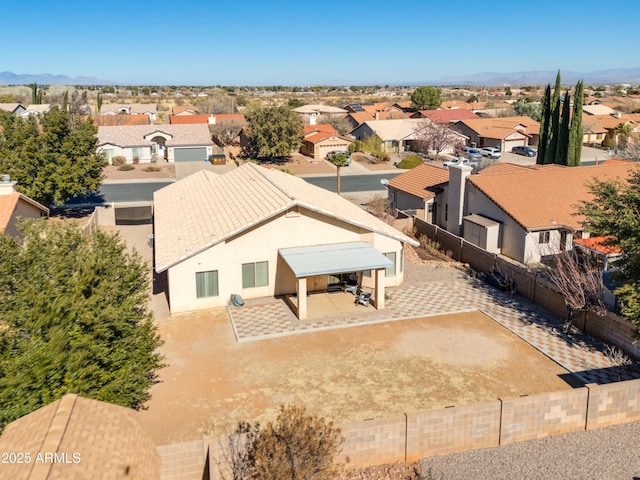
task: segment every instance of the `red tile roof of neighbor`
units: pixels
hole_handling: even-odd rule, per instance
[[[574,239],[573,242],[577,244],[585,247],[589,249],[603,254],[610,255],[621,254],[622,250],[618,247],[613,245],[606,245],[607,242],[616,238],[612,236],[600,236],[598,237],[594,237],[579,239]]]
[[[351,139],[334,133],[321,131],[322,132],[317,132],[305,137],[303,141],[309,142],[314,144],[319,142],[330,138],[342,140],[351,144],[352,140]]]
[[[400,175],[395,177],[389,181],[389,186],[398,190],[401,190],[415,196],[426,200],[435,197],[436,193],[434,187],[441,184],[449,182],[449,172],[446,168],[425,164],[416,167]]]
[[[334,127],[330,124],[317,124],[315,125],[304,125],[304,133],[305,135],[316,132],[326,132],[334,134],[338,134]]]
[[[9,224],[19,201],[26,202],[35,206],[47,214],[49,213],[49,209],[32,199],[18,192],[14,192],[8,195],[0,195],[0,232],[4,232]]]
[[[209,117],[215,117],[216,123],[220,123],[233,120],[242,122],[246,122],[245,116],[242,114],[199,114],[195,115],[170,115],[169,120],[170,124],[209,124]]]
[[[479,174],[468,177],[468,181],[483,193],[524,228],[530,231],[563,227],[581,230],[584,217],[577,214],[577,209],[582,201],[589,201],[592,197],[588,185],[596,179],[603,181],[625,180],[637,165],[633,162],[617,160],[609,160],[598,166],[566,167],[555,165],[539,165],[534,168],[509,168],[496,166],[482,170]]]

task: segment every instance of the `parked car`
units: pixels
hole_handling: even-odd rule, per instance
[[[496,159],[501,157],[501,150],[495,147],[481,147],[483,148],[478,148],[478,150],[483,156],[491,158]]]
[[[328,160],[330,160],[333,155],[341,154],[345,155],[347,160],[346,162],[346,166],[349,166],[351,162],[350,152],[346,151],[331,151],[327,153],[326,158]]]
[[[516,146],[511,149],[512,153],[522,155],[529,157],[535,157],[537,153],[535,150],[529,147],[525,146]]]
[[[482,153],[477,149],[472,147],[465,146],[463,149],[463,156],[471,160],[476,162],[480,161],[483,157]]]
[[[463,157],[458,157],[460,158],[455,158],[451,160],[444,162],[443,165],[444,168],[448,168],[452,166],[466,165],[471,167],[474,168],[478,166],[478,162],[477,161],[473,161]]]

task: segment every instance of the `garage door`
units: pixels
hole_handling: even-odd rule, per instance
[[[504,147],[503,151],[510,152],[513,147],[516,146],[526,146],[526,139],[515,139],[511,140],[505,140],[504,143]]]
[[[207,158],[206,152],[206,148],[174,148],[174,162],[182,162],[205,161]]]

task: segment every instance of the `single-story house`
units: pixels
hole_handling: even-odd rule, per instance
[[[22,104],[18,103],[0,103],[0,110],[6,111],[10,113],[18,115],[25,111],[26,110],[24,106]]]
[[[442,192],[442,185],[449,182],[449,171],[442,167],[428,164],[424,164],[411,169],[406,172],[391,179],[387,186],[389,203],[392,209],[405,212],[414,210],[414,215],[430,223],[434,223],[436,216],[436,205],[435,201],[436,195]]]
[[[152,123],[157,119],[158,108],[158,104],[141,104],[135,103],[133,104],[103,104],[98,113],[101,115],[115,115],[119,114],[140,115],[147,115]]]
[[[337,150],[342,151],[346,151],[352,142],[351,138],[339,135],[333,126],[329,124],[320,124],[316,125],[304,125],[304,135],[300,149],[300,153],[311,157],[315,159],[324,159],[329,152]]]
[[[425,127],[427,120],[423,119],[413,119],[403,118],[405,119],[385,120],[377,120],[367,121],[352,131],[351,134],[355,139],[363,141],[367,138],[373,135],[377,135],[382,141],[381,148],[386,151],[411,151],[411,143],[417,139],[416,132]]]
[[[121,126],[144,125],[149,125],[152,123],[147,115],[138,115],[118,114],[116,115],[106,114],[104,115],[96,115],[92,117],[96,126]]]
[[[602,270],[605,271],[611,270],[616,261],[622,257],[623,253],[621,249],[617,246],[606,243],[615,237],[607,236],[597,236],[599,237],[582,238],[573,240],[574,248],[578,248],[584,255],[588,255],[596,264],[602,266]]]
[[[511,151],[512,147],[517,146],[537,145],[540,131],[540,127],[539,123],[526,116],[519,116],[516,117],[465,119],[456,122],[452,128],[468,137],[470,144],[480,147],[496,147],[503,151]]]
[[[36,116],[41,116],[52,108],[50,104],[34,104],[27,107],[23,112],[18,114],[23,117]]]
[[[146,163],[163,159],[169,162],[200,161],[206,161],[212,153],[213,143],[208,125],[202,124],[192,124],[188,125],[152,125],[130,126],[98,126],[98,152],[104,154],[109,162],[116,156],[125,156],[127,163],[141,162]]]
[[[32,199],[16,191],[15,187],[17,182],[11,181],[8,175],[3,175],[0,181],[0,232],[15,237],[19,237],[20,235],[17,229],[18,220],[22,218],[31,218],[36,219],[49,216],[49,209]]]
[[[169,120],[170,124],[203,124],[214,125],[227,122],[236,122],[240,124],[246,125],[247,121],[244,115],[240,113],[236,114],[219,114],[192,114],[170,115]]]
[[[200,113],[200,111],[196,108],[198,107],[190,106],[173,106],[171,110],[171,115],[196,115]]]
[[[376,308],[384,309],[384,288],[401,285],[403,280],[404,244],[417,246],[417,242],[338,195],[310,184],[300,178],[275,170],[249,163],[219,176],[209,171],[201,171],[154,192],[155,271],[167,274],[170,310],[175,313],[227,305],[233,293],[247,299],[280,295],[294,295],[297,300],[297,316],[301,319],[307,318],[306,299],[308,292],[325,291],[340,283],[345,275],[356,275],[361,286],[371,289]]]
[[[449,124],[457,122],[464,119],[476,119],[480,118],[477,114],[470,110],[464,109],[452,109],[450,110],[420,110],[410,115],[410,118],[426,118],[436,123],[443,124]]]
[[[8,424],[0,438],[0,452],[19,452],[16,458],[23,461],[2,462],[2,479],[48,479],[53,480],[87,478],[99,479],[118,478],[160,480],[162,460],[151,438],[139,422],[137,413],[132,409],[101,401],[81,397],[75,394],[68,394]]]
[[[444,182],[432,166],[428,175],[416,173],[419,183],[404,182],[401,178],[409,172],[390,181],[394,186],[396,198],[405,202],[417,193],[421,186],[429,192],[425,201],[426,209],[424,219],[490,252],[499,253],[522,263],[531,264],[540,262],[543,257],[570,250],[575,240],[589,237],[589,233],[584,231],[576,209],[580,202],[592,198],[588,186],[595,178],[604,181],[626,178],[636,163],[620,160],[609,160],[597,166],[567,167],[556,165],[541,165],[525,166],[498,162],[473,175],[471,167],[464,166],[449,166],[449,178]],[[408,208],[419,203],[415,198]]]
[[[354,129],[368,121],[377,120],[394,120],[406,118],[406,115],[401,111],[397,109],[392,109],[392,110],[377,112],[369,112],[365,111],[352,113],[347,114],[346,119],[352,127]]]
[[[319,118],[343,117],[348,113],[345,109],[337,107],[319,104],[310,104],[292,109],[301,115],[304,124],[311,124],[318,123]]]

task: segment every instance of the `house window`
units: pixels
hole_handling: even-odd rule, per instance
[[[550,233],[549,231],[545,231],[543,232],[539,232],[539,241],[538,239],[539,244],[548,244],[550,240]]]
[[[103,152],[106,158],[110,163],[114,155],[114,149],[103,149]]]
[[[141,159],[143,156],[144,149],[141,147],[135,147],[133,148],[132,149],[132,154],[133,158],[136,158]]]
[[[372,274],[371,270],[365,270],[362,272],[363,276],[364,277],[371,278]]]
[[[268,264],[267,260],[262,262],[248,263],[242,265],[242,280],[243,288],[251,288],[264,286],[268,286]]]
[[[196,297],[199,298],[213,297],[219,295],[218,288],[218,271],[196,272]]]
[[[393,266],[385,268],[385,274],[387,277],[391,277],[395,276],[396,272],[396,252],[389,252],[384,254],[387,258],[393,262]]]

